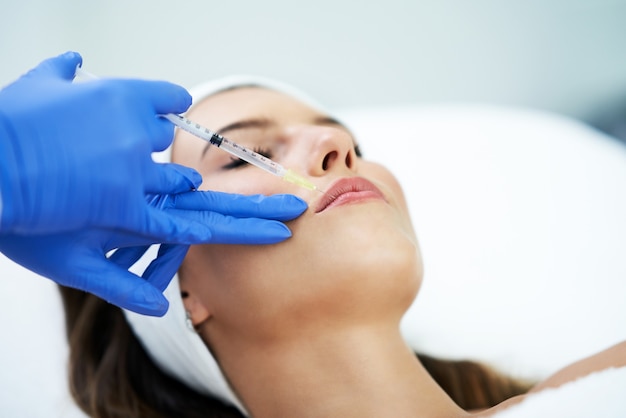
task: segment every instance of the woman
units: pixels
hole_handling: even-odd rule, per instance
[[[269,82],[231,80],[201,87],[189,118],[265,155],[306,177],[325,193],[301,189],[246,164],[184,132],[178,132],[172,151],[172,161],[197,169],[203,177],[202,189],[248,194],[293,193],[309,202],[309,208],[300,218],[288,223],[294,235],[286,243],[264,246],[209,245],[190,248],[177,276],[167,290],[171,311],[161,320],[122,312],[93,298],[64,289],[71,349],[72,388],[79,405],[92,416],[213,416],[298,417],[353,416],[364,417],[465,416],[468,410],[489,407],[524,392],[526,388],[474,364],[448,364],[424,357],[418,360],[400,335],[399,321],[418,293],[422,278],[422,262],[401,187],[386,168],[361,158],[356,141],[348,130],[312,101],[284,86]],[[588,371],[626,364],[623,344],[550,378],[537,388],[561,384]],[[476,389],[474,397],[466,391]]]

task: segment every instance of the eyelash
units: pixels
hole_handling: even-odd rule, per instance
[[[241,167],[249,163],[245,162],[247,161],[237,158],[231,158],[231,162],[223,166],[223,169],[233,169]],[[256,147],[253,150],[254,152],[263,156],[270,159],[272,158],[271,150],[266,148]]]

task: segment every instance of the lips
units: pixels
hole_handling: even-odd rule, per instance
[[[384,196],[380,190],[373,184],[369,181],[360,177],[350,177],[340,179],[332,184],[326,192],[324,196],[319,200],[316,209],[316,214],[332,207],[375,199],[378,200],[385,200]]]

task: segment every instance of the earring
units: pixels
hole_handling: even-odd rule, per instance
[[[190,312],[187,310],[185,310],[185,323],[188,329],[193,332],[196,333],[197,331],[194,326],[192,321]]]

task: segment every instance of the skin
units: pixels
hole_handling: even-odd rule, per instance
[[[399,330],[400,320],[418,293],[423,273],[422,260],[402,189],[392,174],[383,166],[357,157],[355,140],[346,128],[328,119],[324,113],[281,93],[259,88],[242,88],[219,93],[200,102],[189,113],[189,118],[216,131],[235,123],[252,120],[270,122],[229,130],[224,136],[249,148],[269,150],[273,160],[299,173],[324,191],[339,178],[363,177],[379,187],[384,199],[367,199],[315,212],[322,194],[292,185],[249,165],[229,169],[232,157],[185,132],[178,132],[173,148],[173,161],[197,169],[204,179],[201,189],[250,194],[294,193],[309,202],[309,209],[299,218],[288,223],[294,237],[280,244],[261,246],[206,245],[191,247],[179,273],[184,303],[197,329],[245,406],[254,417],[297,417],[466,416],[429,376],[404,341]],[[626,349],[623,344],[602,362],[580,366],[543,383],[544,387],[558,385],[573,378],[624,361]],[[513,399],[502,407],[522,400]]]

